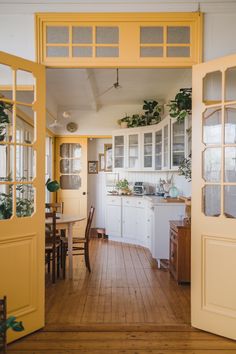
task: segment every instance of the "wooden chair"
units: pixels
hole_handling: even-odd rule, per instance
[[[57,277],[59,277],[60,273],[60,240],[57,235],[56,228],[56,211],[54,211],[49,213],[45,213],[45,219],[52,218],[52,225],[50,229],[46,228],[45,235],[45,261],[48,266],[48,271],[50,274],[51,267],[51,263],[52,265],[52,282],[55,283],[56,279],[56,265],[57,267]]]
[[[64,210],[64,202],[59,202],[61,203],[46,203],[45,206],[45,210],[46,208],[49,212],[56,211],[56,213],[60,213],[63,214]]]
[[[85,263],[86,266],[90,273],[91,269],[89,255],[89,246],[90,236],[91,226],[94,214],[95,208],[91,206],[88,217],[86,226],[85,235],[83,238],[75,237],[73,239],[73,255],[84,255]],[[62,242],[63,246],[63,260],[65,263],[68,249],[68,239],[65,237],[61,237]],[[63,270],[65,271],[65,265],[64,263]],[[65,278],[65,273],[63,274]]]

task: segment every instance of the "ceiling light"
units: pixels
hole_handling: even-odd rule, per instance
[[[62,114],[63,118],[68,119],[71,117],[71,113],[67,111],[64,111]]]

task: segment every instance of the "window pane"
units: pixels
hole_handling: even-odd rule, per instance
[[[236,182],[236,148],[234,147],[226,147],[225,150],[225,182]]]
[[[72,143],[65,143],[60,145],[60,157],[69,158],[80,158],[81,156],[81,146],[80,144]]]
[[[235,144],[236,142],[236,107],[234,106],[228,107],[226,107],[225,112],[225,144]]]
[[[12,214],[13,202],[13,187],[12,185],[8,185],[0,184],[0,220],[7,219],[11,218]]]
[[[203,153],[203,178],[208,182],[220,182],[221,174],[221,148],[207,148]]]
[[[99,44],[118,44],[119,42],[119,28],[117,27],[96,27],[96,43]]]
[[[52,47],[48,46],[50,47],[47,47],[47,57],[65,57],[69,56],[69,48],[67,47],[59,47],[61,46]]]
[[[73,47],[72,52],[73,57],[92,57],[92,47],[80,46],[82,47]]]
[[[226,101],[231,100],[236,100],[236,89],[235,91],[236,85],[236,67],[234,67],[226,70],[225,75],[225,81],[226,79],[225,86],[225,99]]]
[[[115,144],[116,146],[120,145],[124,145],[124,136],[115,136]]]
[[[96,57],[119,57],[119,48],[117,47],[96,47]]]
[[[16,213],[17,217],[25,217],[30,216],[33,214],[34,210],[34,189],[32,185],[28,184],[29,185],[23,184],[25,185],[17,185],[16,188]]]
[[[236,186],[225,186],[224,189],[224,213],[226,217],[231,218],[236,218]]]
[[[21,143],[32,144],[34,140],[34,127],[29,124],[21,119],[21,118],[17,116],[16,121],[16,141],[17,143]],[[32,117],[32,121],[33,123],[33,119]],[[33,112],[32,113],[33,115]]]
[[[69,27],[57,26],[47,26],[47,40],[46,38],[47,43],[68,43],[69,41]]]
[[[16,73],[16,100],[19,101],[26,103],[32,104],[34,102],[35,98],[34,92],[35,90],[35,79],[32,73],[25,71],[21,70],[17,70]],[[32,90],[22,90],[22,86],[32,86]]]
[[[16,180],[19,181],[32,181],[35,176],[35,153],[32,147],[17,145],[16,148]]]
[[[217,108],[212,108],[206,110],[203,115],[204,119],[203,124],[203,142],[206,144],[220,144],[221,142],[221,130],[222,132],[221,119],[222,113],[221,109]]]
[[[220,191],[221,193],[221,187],[217,185],[208,185],[203,188],[203,201],[202,205],[203,211],[206,216],[212,216],[216,217],[220,215],[220,214],[221,206],[220,208],[221,200],[221,196]]]
[[[91,44],[92,42],[92,27],[84,27],[80,26],[82,27],[72,27],[72,43],[85,44]]]
[[[167,27],[167,43],[174,44],[189,44],[190,42],[190,27],[174,26],[176,27]]]
[[[140,50],[140,57],[163,57],[163,47],[141,47]]]
[[[0,145],[0,181],[12,181],[13,179],[13,169],[14,163],[13,156],[14,150],[13,146],[7,145]]]
[[[222,74],[219,70],[215,72],[209,73],[204,77],[203,82],[203,99],[204,103],[209,104],[221,102],[222,96]]]
[[[190,47],[167,47],[167,57],[190,57]]]
[[[12,113],[13,109],[13,105],[3,101],[0,101],[0,141],[8,141],[8,142],[13,140],[13,135],[12,137],[13,131],[12,132],[13,117]]]
[[[80,173],[81,171],[81,160],[79,159],[62,159],[60,162],[60,171],[61,173],[70,174]]]
[[[6,65],[0,64],[0,98],[2,94],[5,97],[9,99],[12,99],[13,81],[13,73],[12,68]],[[1,86],[7,86],[8,88],[8,90],[7,91],[3,91],[1,88]]]
[[[81,186],[81,177],[78,175],[63,175],[61,176],[60,177],[60,183],[61,189],[66,190],[78,190]]]
[[[140,43],[143,44],[150,44],[148,43],[155,44],[159,44],[163,43],[163,27],[141,27],[140,30]]]

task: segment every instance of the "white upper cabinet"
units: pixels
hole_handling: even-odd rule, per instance
[[[167,116],[158,124],[143,127],[120,129],[113,132],[113,169],[116,170],[123,169],[137,171],[155,171],[176,170],[183,159],[189,155],[191,140],[186,131],[190,126],[189,120],[179,123],[174,119]]]

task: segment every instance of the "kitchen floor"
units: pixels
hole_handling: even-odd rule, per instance
[[[50,326],[92,324],[133,324],[184,325],[190,325],[190,286],[186,285],[178,286],[167,270],[158,269],[148,250],[142,247],[133,245],[98,239],[92,239],[90,245],[91,255],[90,253],[92,273],[88,273],[85,267],[83,257],[74,256],[74,280],[58,280],[54,286],[47,278],[46,295],[46,328]]]

